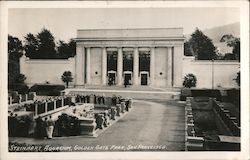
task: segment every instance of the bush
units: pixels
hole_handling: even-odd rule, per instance
[[[188,74],[184,77],[183,86],[187,88],[196,87],[196,83],[197,81],[196,76],[190,73]]]
[[[192,89],[191,91],[192,97],[210,97],[215,98],[219,101],[221,101],[221,95],[220,90],[214,89]]]
[[[237,72],[237,75],[235,79],[234,79],[238,85],[239,87],[240,85],[240,72],[241,71]]]
[[[48,84],[44,85],[35,85],[31,87],[29,91],[32,92],[36,92],[37,95],[50,96],[59,96],[61,91],[65,89],[65,86],[63,85],[51,85]]]

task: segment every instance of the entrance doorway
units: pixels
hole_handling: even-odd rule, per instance
[[[141,85],[148,85],[148,72],[144,71],[142,71],[140,75],[141,79]]]
[[[108,71],[108,85],[111,85],[109,86],[113,85],[117,84],[116,83],[115,79],[116,81],[116,72],[114,71]]]
[[[131,71],[124,71],[124,85],[131,85],[132,73]]]

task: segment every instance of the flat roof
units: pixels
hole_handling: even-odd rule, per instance
[[[83,29],[77,30],[77,39],[97,39],[106,38],[104,39],[111,38],[179,38],[183,38],[183,28],[134,28],[132,29]]]

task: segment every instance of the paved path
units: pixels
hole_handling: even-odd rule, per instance
[[[30,138],[25,138],[19,139],[11,138],[13,142],[18,142],[20,143],[24,142],[32,144],[49,144],[53,146],[61,145],[66,146],[81,146],[86,148],[84,149],[81,148],[81,151],[89,148],[92,152],[94,150],[101,151],[105,151],[106,149],[114,151],[125,150],[142,150],[175,151],[184,150],[184,109],[183,104],[179,104],[175,101],[170,100],[166,102],[161,100],[157,101],[145,101],[139,100],[134,102],[134,108],[126,115],[116,123],[111,126],[96,138],[82,138],[77,137],[65,138],[50,140],[38,140]]]

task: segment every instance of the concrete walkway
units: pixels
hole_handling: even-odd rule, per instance
[[[39,140],[31,138],[10,138],[10,141],[13,142],[33,144],[41,144],[55,146],[64,146],[66,147],[71,146],[72,151],[144,151],[148,150],[155,151],[177,151],[184,150],[184,109],[183,104],[178,104],[177,101],[170,100],[166,101],[167,100],[149,101],[138,100],[134,102],[134,106],[133,110],[126,115],[116,123],[111,126],[96,138],[71,137],[49,140]]]

